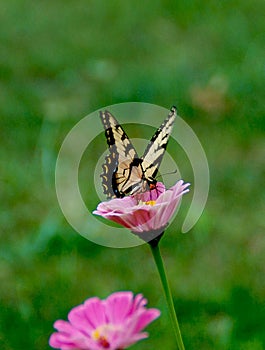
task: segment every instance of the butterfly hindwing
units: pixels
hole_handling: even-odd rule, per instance
[[[100,176],[101,176],[102,181],[103,191],[107,198],[111,198],[115,196],[114,191],[113,193],[112,179],[113,173],[114,173],[117,166],[117,160],[116,153],[110,153],[105,157],[105,161],[103,165],[102,164],[103,172]]]
[[[145,151],[143,156],[139,158],[135,149],[122,127],[111,113],[107,111],[100,111],[100,117],[105,130],[105,134],[109,148],[109,153],[106,157],[103,166],[103,172],[101,175],[104,194],[106,194],[107,198],[122,197],[128,194],[134,194],[145,191],[156,184],[155,176],[156,176],[164,154],[173,126],[177,113],[176,108],[172,107],[168,116],[155,133],[151,139]]]

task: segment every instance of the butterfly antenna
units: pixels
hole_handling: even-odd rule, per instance
[[[177,168],[176,170],[175,170],[171,172],[166,173],[158,175],[156,178],[158,178],[162,177],[166,175],[170,175],[174,174],[178,172]]]

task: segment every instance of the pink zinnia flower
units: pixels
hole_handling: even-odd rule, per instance
[[[115,222],[129,229],[134,233],[138,235],[143,239],[148,242],[161,235],[168,224],[176,209],[183,194],[190,190],[186,188],[191,184],[179,180],[174,186],[167,190],[166,190],[164,185],[160,182],[157,183],[155,188],[149,191],[132,196],[128,196],[121,198],[116,198],[109,201],[100,203],[97,208],[93,213]]]
[[[101,350],[105,349],[112,350],[121,350],[127,348],[134,343],[144,338],[148,337],[148,333],[142,331],[145,327],[160,315],[159,309],[146,309],[147,300],[140,294],[133,296],[133,292],[127,292],[118,292],[111,294],[106,300],[101,300],[97,297],[89,298],[82,304],[74,308],[69,312],[68,317],[69,321],[57,320],[54,325],[58,332],[52,334],[49,340],[49,344],[51,347],[63,350]]]

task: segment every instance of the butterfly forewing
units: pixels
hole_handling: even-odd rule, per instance
[[[176,107],[172,106],[170,112],[168,116],[157,130],[151,139],[142,157],[143,161],[142,165],[144,173],[146,179],[154,179],[157,174],[160,165],[168,143],[169,138],[173,128],[174,123],[177,113]]]
[[[134,159],[139,159],[136,151],[125,132],[114,116],[109,111],[100,112],[100,117],[105,129],[105,134],[109,148],[109,153],[105,159],[103,166],[102,182],[104,194],[109,198],[116,196],[121,197],[130,191],[132,184],[127,181],[131,176],[131,170],[130,165],[133,163]]]

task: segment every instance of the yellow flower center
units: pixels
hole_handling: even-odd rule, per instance
[[[122,329],[122,327],[117,325],[109,324],[103,324],[94,330],[91,335],[92,339],[96,341],[98,345],[102,346],[102,347],[107,349],[110,348],[110,344],[108,339],[111,333],[116,331],[117,330]],[[116,349],[119,350],[123,350],[121,349]]]
[[[106,348],[106,349],[110,347],[110,345],[107,339],[107,337],[102,333],[107,333],[109,327],[107,326],[109,325],[105,325],[100,327],[99,327],[95,330],[92,333],[92,339],[94,339],[100,345],[104,348]]]
[[[143,202],[144,204],[153,206],[157,203],[156,202],[155,200],[151,200],[149,201]]]

